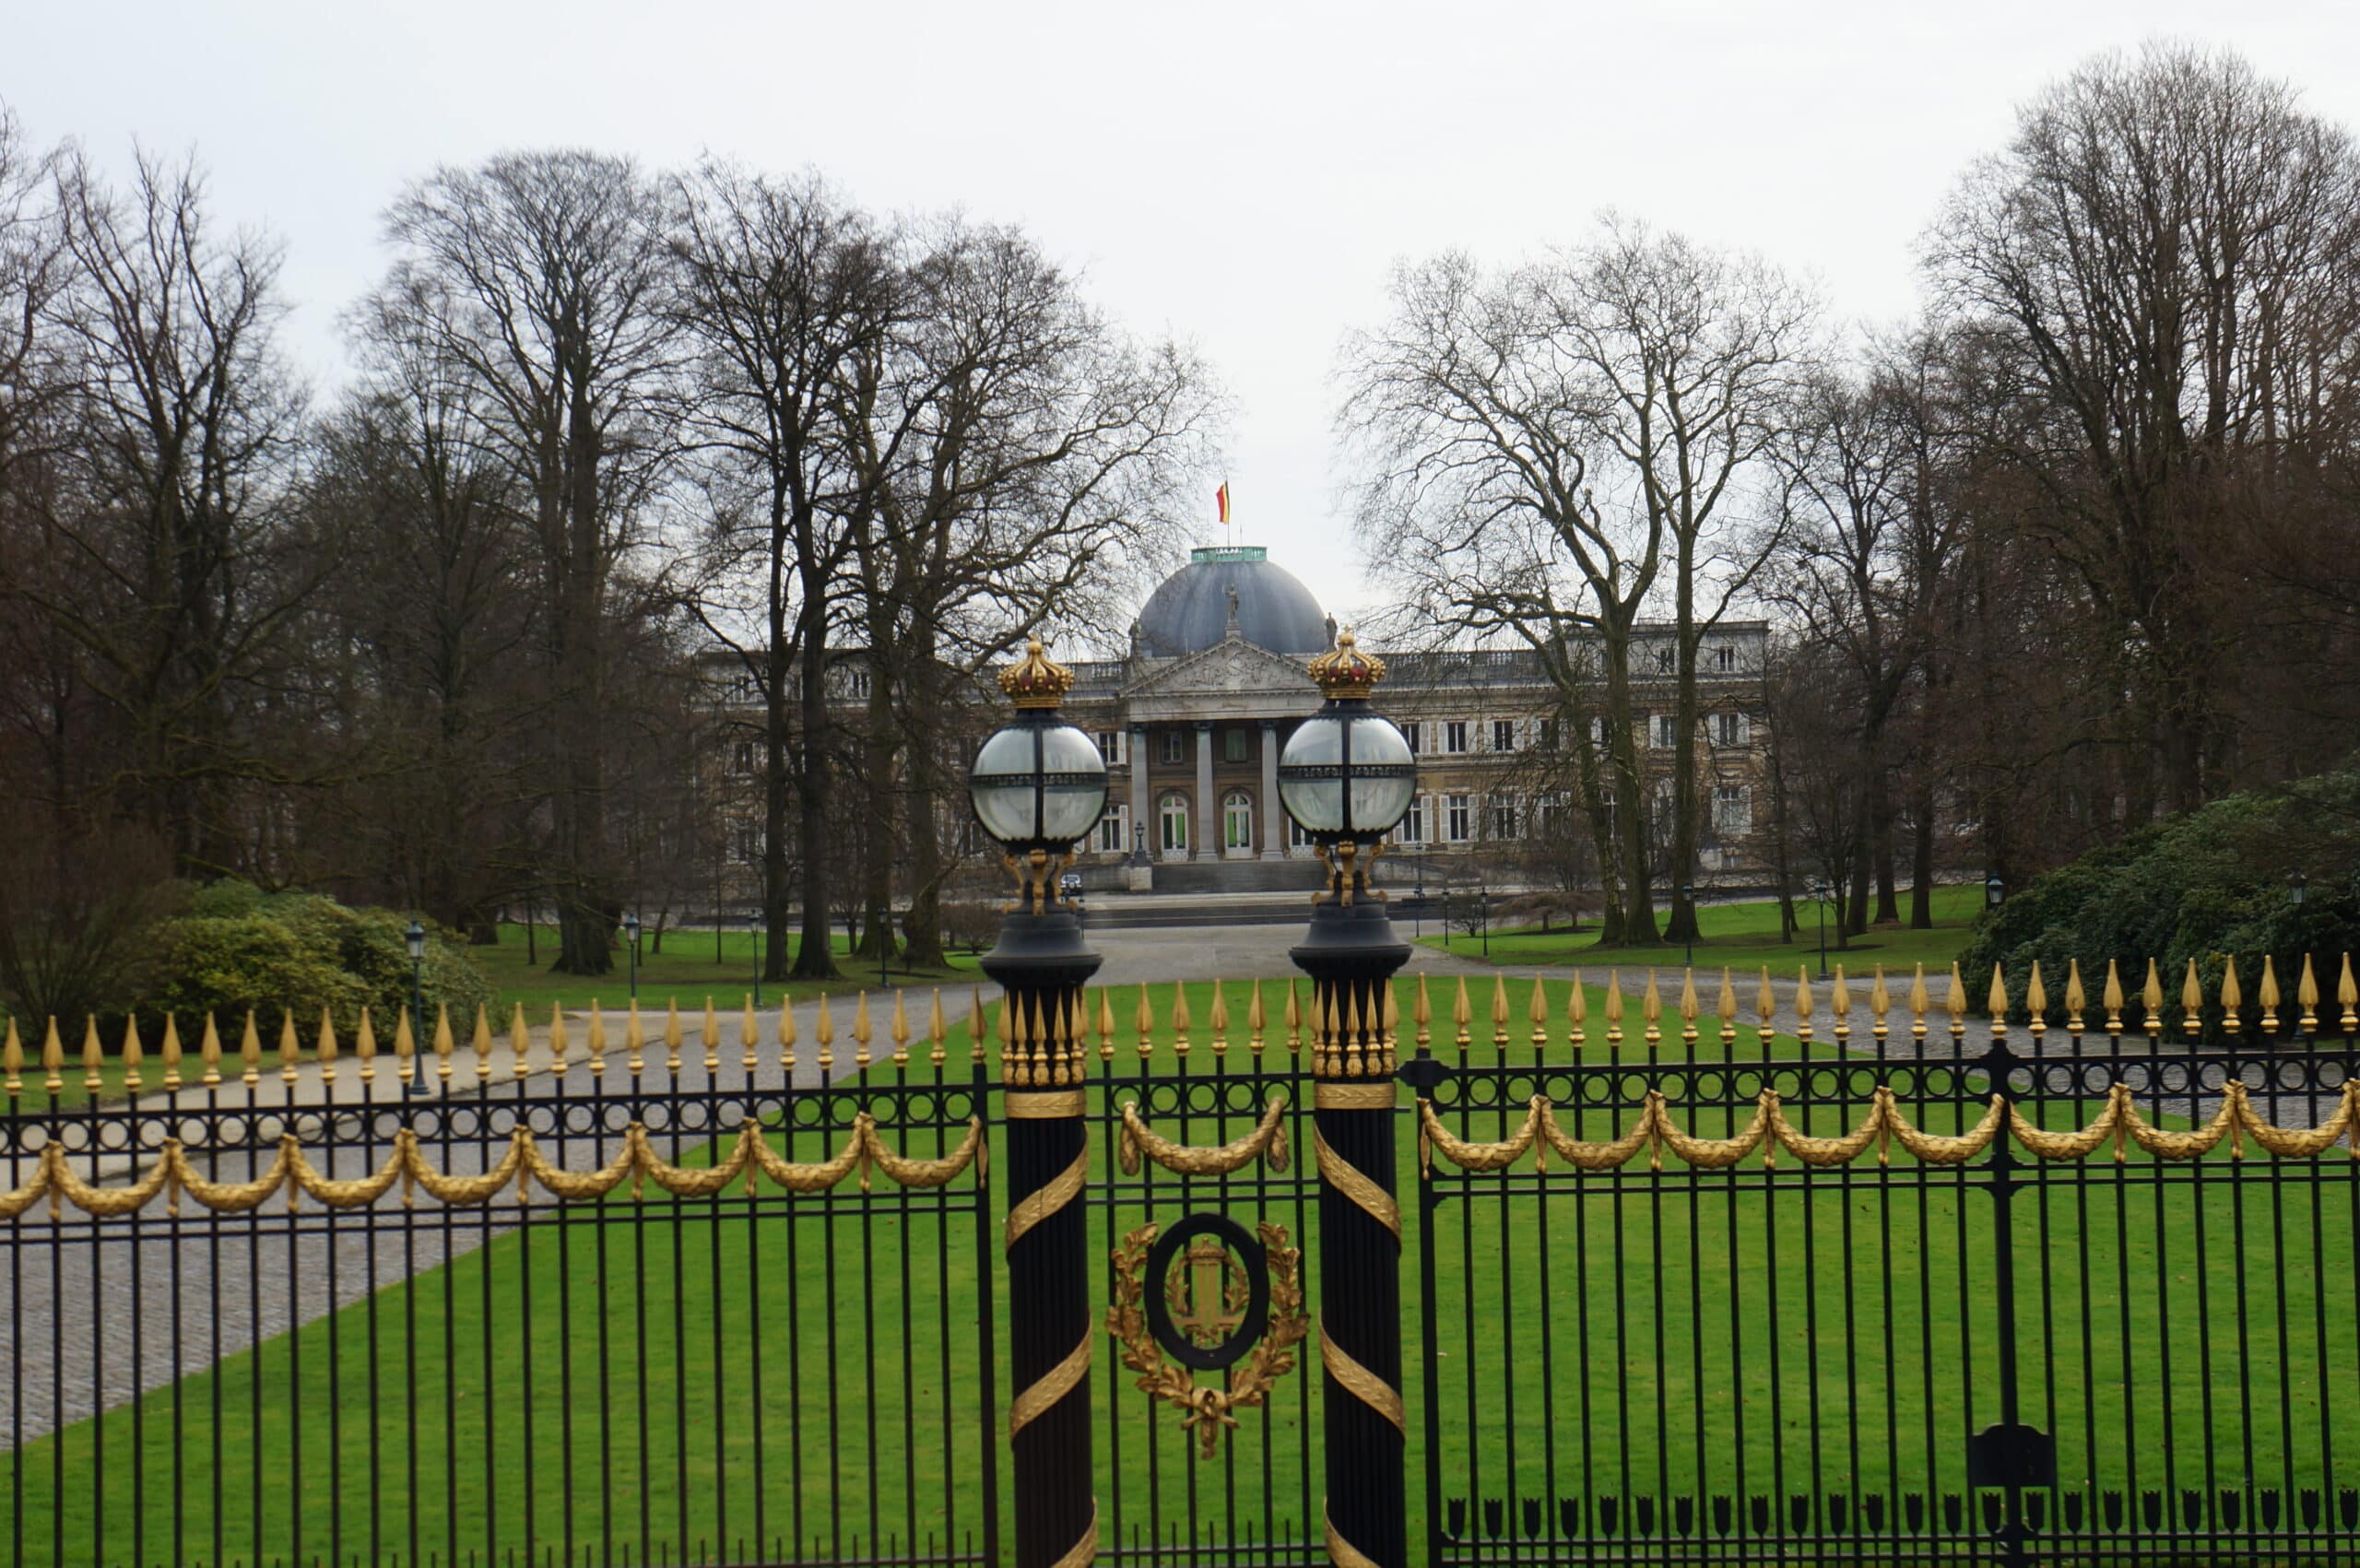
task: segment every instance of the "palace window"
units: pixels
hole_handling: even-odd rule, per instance
[[[1713,716],[1713,734],[1716,744],[1723,747],[1735,748],[1746,746],[1749,742],[1750,727],[1747,715],[1741,713],[1720,713]]]
[[[1654,650],[1653,660],[1655,670],[1660,674],[1670,674],[1675,672],[1677,667],[1677,647],[1671,644],[1662,644]]]
[[[1253,847],[1253,809],[1251,798],[1244,790],[1227,792],[1223,800],[1223,829],[1225,848],[1233,851],[1250,851]],[[1242,737],[1243,731],[1232,733]]]
[[[1516,725],[1515,720],[1496,719],[1492,722],[1492,749],[1495,752],[1511,752],[1516,749]]]
[[[1558,792],[1549,792],[1537,797],[1534,808],[1535,815],[1534,825],[1537,831],[1545,837],[1552,834],[1560,829],[1564,809],[1564,796]]]
[[[1730,645],[1718,645],[1712,650],[1713,669],[1719,673],[1733,673],[1737,666],[1736,649]]]
[[[1422,724],[1413,721],[1402,723],[1399,726],[1410,752],[1414,756],[1422,754]]]
[[[752,742],[741,741],[735,746],[733,756],[733,770],[741,774],[753,772],[754,769],[754,748]]]
[[[1536,732],[1536,748],[1544,752],[1554,752],[1560,749],[1560,723],[1556,718],[1545,717],[1537,720]]]
[[[1491,810],[1492,837],[1498,841],[1512,841],[1517,838],[1518,815],[1514,799],[1506,797],[1494,797]]]
[[[1446,796],[1446,836],[1450,843],[1464,843],[1471,836],[1471,796],[1460,794]]]
[[[1162,739],[1162,761],[1167,765],[1179,765],[1185,761],[1185,736],[1181,731],[1170,730],[1163,733]]]
[[[1422,796],[1413,796],[1406,814],[1395,835],[1398,842],[1408,843],[1422,843],[1425,840],[1425,798]]]
[[[1096,834],[1098,849],[1103,853],[1124,853],[1129,848],[1128,808],[1124,806],[1110,806],[1099,821]]]
[[[1126,760],[1126,732],[1120,729],[1097,733],[1096,740],[1103,761],[1110,766],[1121,766]]]
[[[763,827],[759,823],[740,823],[736,831],[737,858],[749,864],[759,862],[762,858],[765,840]]]
[[[1751,787],[1740,785],[1720,785],[1715,791],[1714,819],[1716,831],[1723,833],[1737,834],[1752,831]]]
[[[1668,749],[1676,747],[1678,740],[1678,723],[1676,714],[1659,713],[1653,715],[1651,723],[1651,744],[1656,748]]]
[[[1162,849],[1166,854],[1185,853],[1189,845],[1187,800],[1185,796],[1177,793],[1164,795],[1160,803],[1159,813]]]
[[[1314,840],[1303,826],[1289,817],[1289,843],[1292,849],[1302,850],[1314,847]]]
[[[1445,751],[1455,755],[1468,751],[1468,724],[1464,721],[1449,721],[1445,725]]]
[[[1247,732],[1242,728],[1229,728],[1223,732],[1223,760],[1231,763],[1242,763],[1248,760],[1248,740]]]

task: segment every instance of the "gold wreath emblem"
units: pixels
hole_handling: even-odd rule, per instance
[[[1270,1388],[1297,1364],[1294,1350],[1307,1337],[1309,1323],[1300,1282],[1301,1255],[1284,1227],[1265,1222],[1257,1226],[1269,1274],[1269,1308],[1265,1333],[1248,1356],[1230,1368],[1227,1386],[1198,1386],[1191,1370],[1167,1362],[1149,1327],[1145,1308],[1144,1264],[1161,1226],[1151,1223],[1130,1232],[1115,1251],[1114,1303],[1108,1313],[1108,1329],[1120,1345],[1122,1364],[1139,1374],[1135,1386],[1184,1410],[1182,1428],[1196,1432],[1199,1458],[1211,1459],[1224,1432],[1239,1424],[1232,1410],[1262,1405]],[[1222,1305],[1242,1315],[1243,1303],[1225,1301]]]

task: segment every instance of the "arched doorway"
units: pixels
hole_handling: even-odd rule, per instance
[[[1242,858],[1254,856],[1255,852],[1253,803],[1250,795],[1242,788],[1226,792],[1222,802],[1223,852],[1225,856]]]
[[[1187,858],[1189,844],[1188,807],[1186,797],[1177,791],[1163,796],[1159,803],[1160,845],[1163,858],[1183,859]]]

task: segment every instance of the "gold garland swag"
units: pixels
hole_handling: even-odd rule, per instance
[[[516,1127],[499,1163],[475,1175],[439,1173],[426,1162],[415,1133],[405,1126],[395,1135],[393,1151],[374,1173],[355,1179],[331,1180],[317,1171],[294,1136],[281,1138],[274,1161],[260,1177],[242,1183],[217,1183],[203,1176],[177,1138],[164,1141],[157,1162],[126,1186],[98,1186],[74,1173],[67,1152],[54,1142],[42,1148],[32,1180],[0,1196],[0,1218],[16,1218],[46,1196],[53,1220],[66,1201],[97,1218],[129,1215],[146,1207],[160,1191],[175,1217],[183,1194],[209,1210],[223,1212],[251,1211],[285,1188],[290,1209],[306,1195],[333,1208],[372,1205],[401,1181],[405,1204],[414,1204],[419,1191],[448,1206],[483,1205],[513,1184],[519,1203],[528,1202],[533,1184],[562,1201],[604,1197],[629,1180],[633,1198],[643,1197],[648,1181],[673,1197],[715,1196],[742,1175],[750,1195],[761,1176],[792,1193],[826,1191],[856,1173],[865,1191],[874,1170],[904,1187],[942,1187],[973,1164],[981,1177],[987,1165],[982,1121],[972,1117],[961,1145],[938,1161],[905,1158],[885,1143],[872,1116],[858,1113],[843,1148],[827,1161],[794,1163],[773,1149],[758,1122],[745,1120],[726,1157],[710,1167],[679,1167],[659,1158],[643,1124],[631,1124],[616,1159],[594,1172],[569,1172],[547,1160],[528,1129]]]

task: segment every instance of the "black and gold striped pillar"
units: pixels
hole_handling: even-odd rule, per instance
[[[1319,1332],[1326,1459],[1325,1539],[1329,1560],[1342,1568],[1406,1568],[1408,1560],[1399,1292],[1400,1217],[1395,1192],[1396,1122],[1393,1055],[1386,1009],[1391,975],[1408,960],[1409,948],[1395,938],[1382,902],[1363,896],[1348,904],[1323,903],[1316,910],[1307,941],[1290,954],[1315,983],[1314,1075],[1315,1149],[1321,1184],[1318,1247]]]
[[[1020,1568],[1078,1568],[1094,1560],[1097,1545],[1088,1375],[1096,1335],[1090,1307],[1086,1227],[1080,1196],[1087,1170],[1081,986],[1101,963],[1082,944],[1076,916],[1058,911],[1007,917],[999,944],[981,965],[1005,990],[1000,1020],[1009,1207],[1005,1229],[1012,1381],[1009,1428],[1014,1470],[1016,1562]]]

